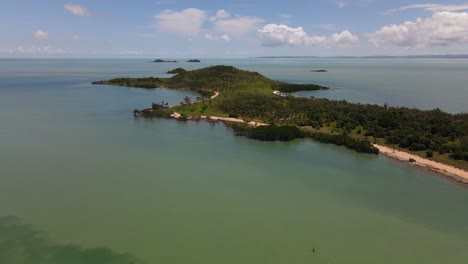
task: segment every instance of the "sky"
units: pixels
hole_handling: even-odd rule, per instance
[[[468,2],[446,0],[442,1],[362,0],[268,0],[240,0],[236,1],[194,0],[31,0],[0,0],[0,57],[18,57],[111,58],[241,58],[259,56],[358,56],[391,55],[454,54],[468,54]]]

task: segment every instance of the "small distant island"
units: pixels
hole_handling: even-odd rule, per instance
[[[438,109],[426,111],[412,108],[383,106],[315,98],[301,98],[279,93],[330,89],[331,88],[313,84],[294,84],[272,80],[256,72],[245,71],[229,66],[219,65],[191,71],[174,70],[180,73],[169,78],[120,78],[104,81],[97,81],[92,84],[138,87],[149,89],[162,88],[184,89],[198,92],[201,96],[193,101],[187,96],[179,105],[169,107],[166,103],[153,103],[151,107],[133,112],[136,117],[151,118],[174,118],[180,121],[195,120],[226,121],[236,134],[259,140],[292,140],[296,138],[311,138],[318,141],[343,146],[362,153],[378,154],[380,150],[388,156],[394,155],[396,150],[411,154],[419,160],[410,164],[425,167],[449,175],[447,170],[418,161],[423,159],[432,162],[436,161],[463,169],[461,174],[467,173],[468,167],[468,114],[449,114]],[[452,177],[458,180],[468,183],[468,176]]]
[[[157,59],[152,62],[161,63],[176,63],[179,61],[173,60],[167,60]]]
[[[202,62],[200,60],[196,59],[191,59],[186,62],[194,63],[197,63]]]
[[[329,71],[322,69],[318,69],[320,70],[311,70],[311,72],[321,73],[325,73]]]
[[[171,70],[166,73],[171,74],[177,74],[181,73],[186,72],[186,70],[182,68],[177,68],[172,70]]]

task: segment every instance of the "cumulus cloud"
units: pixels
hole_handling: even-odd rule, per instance
[[[204,35],[205,38],[209,40],[215,41],[222,40],[227,42],[231,41],[231,39],[228,34],[224,34],[220,36],[219,36],[212,34],[208,33]]]
[[[269,24],[258,30],[260,40],[263,46],[278,46],[287,45],[296,46],[305,44],[309,38],[307,34],[302,27],[294,28],[289,27],[285,25]]]
[[[200,33],[202,29],[203,24],[206,19],[206,15],[205,11],[198,9],[194,8],[190,8],[179,11],[166,10],[156,15],[155,16],[156,22],[155,26],[157,30],[184,37],[192,37]]]
[[[436,12],[431,17],[424,19],[419,18],[414,22],[408,21],[399,25],[390,25],[382,27],[379,31],[369,35],[369,41],[378,47],[389,44],[401,47],[414,48],[441,46],[448,46],[452,44],[464,44],[468,43],[468,13],[442,12]]]
[[[224,33],[235,36],[239,36],[244,35],[248,33],[255,32],[258,27],[258,25],[264,21],[263,19],[256,17],[239,17],[235,18],[229,19],[224,19],[215,21],[215,28]]]
[[[263,46],[283,46],[287,45],[292,46],[306,45],[325,46],[349,47],[358,45],[359,38],[348,31],[344,31],[340,33],[335,33],[329,37],[321,36],[310,36],[304,31],[302,27],[293,28],[286,25],[273,24],[269,24],[258,30],[260,41]]]
[[[66,10],[74,14],[74,15],[81,16],[90,16],[91,14],[87,9],[77,4],[76,4],[68,3],[70,4],[65,4],[64,7]]]
[[[401,7],[396,9],[392,9],[385,12],[385,14],[389,14],[394,12],[407,10],[412,9],[423,9],[427,11],[434,12],[451,11],[449,12],[468,10],[468,4],[454,5],[431,4],[430,4],[413,4],[415,5],[410,5]]]
[[[217,20],[230,18],[231,16],[227,11],[223,10],[218,10],[215,16],[211,17],[210,19],[211,21],[215,21]]]
[[[352,34],[352,33],[348,31],[344,31],[340,33],[335,33],[329,38],[327,42],[331,45],[333,46],[344,47],[348,47],[355,46],[357,45],[359,41],[358,37]]]
[[[62,54],[64,53],[63,49],[59,48],[54,48],[50,46],[35,46],[27,47],[19,46],[9,52],[11,54]]]
[[[49,36],[48,32],[42,31],[43,30],[38,30],[34,33],[34,37],[39,40],[48,40]]]

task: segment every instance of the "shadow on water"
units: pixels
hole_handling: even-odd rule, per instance
[[[86,248],[76,245],[60,245],[54,244],[47,240],[44,233],[37,230],[30,225],[24,224],[15,216],[8,216],[4,217],[0,217],[0,264],[80,264],[84,263],[89,264],[140,264],[144,263],[129,254],[122,254],[116,253],[107,248]]]

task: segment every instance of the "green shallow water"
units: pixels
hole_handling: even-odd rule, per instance
[[[89,85],[89,81],[122,75],[137,76],[152,74],[163,75],[164,66],[142,65],[140,61],[33,61],[21,70],[18,61],[2,61],[0,69],[0,264],[28,263],[220,263],[465,263],[468,258],[468,189],[438,176],[383,157],[357,154],[346,149],[303,140],[285,143],[260,142],[234,136],[224,125],[192,122],[182,123],[170,120],[135,120],[130,117],[131,110],[147,106],[153,101],[179,102],[187,93],[169,90],[148,91],[115,87]]]

